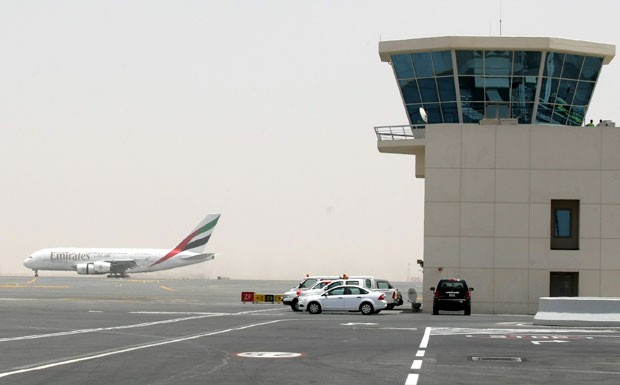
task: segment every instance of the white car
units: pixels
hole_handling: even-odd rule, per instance
[[[290,306],[293,311],[300,311],[298,307],[298,297],[304,292],[308,290],[315,290],[320,289],[324,287],[338,277],[321,276],[313,276],[307,278],[295,287],[288,291],[283,294],[282,304]]]
[[[321,294],[328,290],[337,286],[346,285],[351,285],[360,286],[373,291],[383,292],[385,295],[385,299],[388,303],[387,310],[392,310],[395,306],[399,306],[403,304],[402,296],[398,290],[392,286],[390,282],[384,279],[376,279],[370,276],[355,276],[344,279],[332,280],[331,283],[318,285],[306,290],[297,292],[297,296],[305,296],[317,294]]]
[[[311,288],[304,291],[298,292],[298,297],[303,297],[311,295],[318,295],[322,294],[328,290],[338,286],[347,285],[362,286],[361,281],[359,280],[349,280],[337,279],[339,280],[328,281],[330,280],[323,281],[316,284]]]
[[[358,311],[365,315],[377,314],[388,306],[384,293],[372,291],[359,286],[345,285],[330,289],[321,294],[311,295],[299,297],[298,307],[300,311],[306,310],[312,314],[318,314],[324,311]]]

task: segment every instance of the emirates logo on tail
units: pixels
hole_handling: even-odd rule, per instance
[[[213,230],[219,219],[220,214],[210,214],[182,241],[173,249],[160,259],[151,265],[152,266],[162,263],[184,251],[192,252],[200,254],[204,248],[213,232]]]

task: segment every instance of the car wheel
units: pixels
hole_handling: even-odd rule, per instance
[[[434,315],[438,315],[439,313],[437,308],[435,307],[433,307],[432,314]]]
[[[312,302],[307,305],[307,309],[309,313],[314,314],[320,314],[322,310],[320,304],[316,302]]]
[[[361,303],[359,310],[363,315],[370,315],[374,313],[374,309],[371,303],[366,302],[362,304]]]
[[[395,306],[395,304],[390,304],[388,305],[387,305],[386,309],[389,310],[393,310]]]
[[[466,309],[465,307],[464,315],[468,316],[471,315],[471,308],[469,305]]]

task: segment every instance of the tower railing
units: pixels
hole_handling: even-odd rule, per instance
[[[396,140],[413,139],[421,139],[425,138],[425,125],[393,125],[391,126],[380,126],[374,127],[377,138],[380,141]]]

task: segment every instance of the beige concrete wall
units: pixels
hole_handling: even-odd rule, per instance
[[[534,314],[537,310],[538,298],[549,295],[550,271],[579,271],[579,295],[584,296],[620,296],[620,150],[620,127],[576,127],[537,125],[506,125],[446,124],[427,126],[425,157],[425,234],[424,269],[425,307],[429,312],[432,307],[432,293],[428,290],[439,278],[462,277],[474,288],[472,312]],[[580,199],[580,250],[550,250],[550,203],[552,199]]]

